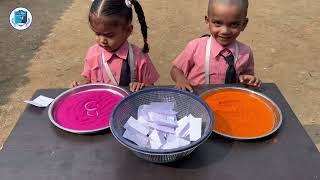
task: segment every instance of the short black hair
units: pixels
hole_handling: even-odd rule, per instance
[[[245,16],[247,16],[248,8],[249,4],[248,0],[209,0],[208,7],[208,15],[210,11],[210,7],[211,8],[213,4],[218,3],[226,4],[229,5],[231,4],[239,6],[242,12],[244,12]]]

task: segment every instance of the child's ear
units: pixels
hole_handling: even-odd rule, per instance
[[[205,21],[207,25],[209,23],[209,19],[208,16],[205,16]]]
[[[127,32],[129,38],[129,36],[130,36],[133,30],[133,25],[131,23],[128,27],[128,34]]]
[[[244,31],[249,21],[248,17],[247,19],[246,17],[245,20],[242,26],[241,32],[242,31]]]

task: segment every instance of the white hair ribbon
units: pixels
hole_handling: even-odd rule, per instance
[[[125,3],[128,8],[132,8],[132,4],[131,0],[125,0]]]

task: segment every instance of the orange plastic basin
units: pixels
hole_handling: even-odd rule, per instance
[[[268,98],[260,94],[247,89],[241,88],[221,88],[214,90],[210,91],[201,95],[201,98],[204,99],[214,113],[215,116],[214,127],[213,131],[219,134],[229,137],[239,139],[253,139],[266,136],[278,129],[282,121],[280,109]]]

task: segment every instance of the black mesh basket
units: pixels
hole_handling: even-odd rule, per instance
[[[188,155],[197,147],[205,141],[210,135],[212,131],[214,117],[212,112],[204,101],[197,96],[191,93],[172,88],[149,88],[130,95],[125,98],[115,107],[111,116],[110,123],[112,133],[117,140],[126,147],[133,151],[137,156],[148,161],[159,163],[166,163],[173,162]],[[186,146],[173,149],[165,150],[160,149],[156,150],[140,147],[134,143],[122,137],[125,130],[123,126],[131,115],[132,116],[137,119],[137,112],[140,105],[149,104],[152,102],[175,102],[175,109],[178,113],[177,115],[178,119],[190,114],[198,118],[202,118],[202,135],[200,139]]]

